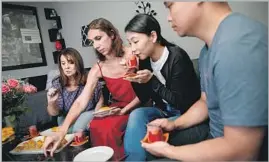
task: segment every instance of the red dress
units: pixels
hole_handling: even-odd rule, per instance
[[[127,124],[129,115],[116,115],[114,116],[109,116],[101,118],[96,117],[91,121],[89,125],[90,133],[90,137],[92,146],[108,146],[114,149],[114,154],[112,160],[116,161],[125,156],[124,151],[123,138]],[[111,104],[110,107],[116,106],[122,108],[132,101],[136,96],[131,84],[129,81],[123,80],[123,78],[109,78],[103,76],[107,87],[113,98],[113,99],[118,101]],[[101,69],[99,65],[100,71]]]

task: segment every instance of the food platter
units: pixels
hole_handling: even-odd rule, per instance
[[[53,127],[44,131],[40,132],[40,135],[44,136],[48,136],[54,133],[55,131],[56,133],[59,129],[59,127],[55,126],[57,127]]]
[[[6,128],[2,128],[2,144],[4,144],[14,139],[15,139],[15,132],[13,128],[11,127],[4,127]]]
[[[38,136],[29,140],[22,142],[16,146],[13,150],[10,151],[10,154],[18,155],[23,154],[43,154],[44,152],[42,148],[43,145],[45,140],[46,136]],[[63,139],[58,147],[55,152],[56,153],[60,152],[62,149],[66,147],[69,143],[73,141],[74,135],[75,134],[67,134],[64,139]]]

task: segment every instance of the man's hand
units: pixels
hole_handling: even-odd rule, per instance
[[[63,131],[58,131],[60,132],[56,132],[51,136],[47,136],[44,142],[43,147],[44,154],[47,158],[48,155],[47,152],[50,152],[50,156],[53,157],[53,154],[57,148],[60,144],[60,143],[65,136],[67,134]]]
[[[142,145],[141,146],[147,150],[149,152],[154,155],[159,157],[163,157],[164,155],[164,149],[167,149],[165,148],[172,146],[168,144],[168,143],[160,141],[152,143],[151,144],[142,142]]]
[[[149,124],[158,126],[167,131],[171,131],[175,129],[176,128],[175,126],[175,122],[173,121],[169,121],[168,119],[164,118],[162,119],[157,119],[149,123]]]

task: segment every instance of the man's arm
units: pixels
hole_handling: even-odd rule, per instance
[[[175,127],[177,129],[183,129],[188,128],[195,125],[200,123],[204,121],[208,118],[208,110],[206,102],[206,96],[205,92],[202,92],[201,94],[201,98],[192,105],[187,112],[174,121]]]
[[[174,159],[186,161],[213,161],[218,160],[222,161],[233,160],[254,160],[257,158],[263,139],[265,131],[265,128],[261,127],[245,127],[225,126],[224,131],[224,137],[215,138],[215,139],[208,140],[195,144],[176,147],[172,146],[167,146],[164,150],[164,156]]]

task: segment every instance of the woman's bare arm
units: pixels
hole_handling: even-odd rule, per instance
[[[102,107],[104,103],[104,98],[102,92],[101,93],[100,98],[95,108],[95,112],[96,111]]]
[[[95,64],[90,71],[88,75],[86,84],[82,92],[78,98],[75,101],[71,107],[61,127],[61,131],[65,132],[65,133],[67,132],[69,127],[77,118],[81,113],[83,111],[84,111],[89,101],[93,95],[92,95],[99,79],[100,73],[100,71],[97,64]]]
[[[135,97],[134,99],[121,110],[121,114],[126,114],[128,112],[132,111],[134,109],[141,103],[138,97]]]
[[[47,110],[49,115],[52,116],[57,116],[59,113],[59,109],[56,103],[57,102],[50,102],[49,104],[48,102]]]
[[[59,92],[56,92],[56,93],[53,97],[49,92],[48,90],[47,95],[47,100],[48,104],[47,109],[49,115],[51,116],[55,116],[59,114],[59,108],[57,104],[57,101],[59,96]]]

